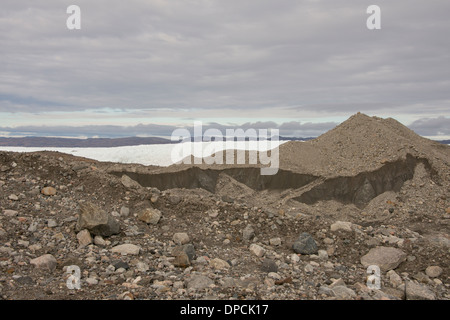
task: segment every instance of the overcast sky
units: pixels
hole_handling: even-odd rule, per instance
[[[0,15],[0,135],[98,136],[167,135],[177,126],[192,126],[194,119],[217,127],[241,125],[248,127],[267,126],[279,128],[282,135],[317,136],[359,111],[372,116],[393,117],[422,135],[450,137],[450,0],[385,0],[381,1],[341,0],[110,0],[44,0],[2,0]],[[70,30],[66,27],[67,7],[76,3],[81,9],[81,30]],[[381,7],[381,30],[368,30],[366,9],[371,3]]]

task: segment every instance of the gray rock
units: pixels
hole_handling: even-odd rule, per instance
[[[169,201],[172,205],[176,205],[180,203],[182,200],[182,198],[176,195],[169,195],[168,199]]]
[[[14,217],[18,215],[18,211],[14,210],[11,210],[7,209],[3,211],[3,214],[6,216],[10,217]]]
[[[320,260],[328,260],[329,257],[327,251],[325,250],[318,250],[318,255]]]
[[[366,178],[363,185],[356,191],[354,198],[354,202],[356,206],[360,208],[362,207],[372,200],[376,195],[375,191],[372,185],[368,179]]]
[[[47,222],[47,226],[50,228],[53,228],[58,226],[57,222],[53,219],[49,219]]]
[[[75,171],[79,171],[89,168],[89,166],[88,165],[84,163],[79,163],[81,164],[75,164],[72,166],[72,170]]]
[[[393,270],[391,270],[387,272],[386,275],[389,279],[390,283],[393,287],[397,287],[401,285],[403,282],[402,278]]]
[[[186,268],[186,267],[190,266],[192,261],[196,258],[196,254],[194,246],[191,244],[186,244],[182,246],[176,246],[176,247],[172,249],[171,255],[175,257],[175,258],[172,262],[172,264],[178,267]]]
[[[184,251],[181,250],[171,254],[176,258],[172,261],[173,266],[185,268],[190,266],[191,265],[191,261],[188,256]]]
[[[261,268],[262,271],[265,272],[269,272],[267,273],[274,272],[278,272],[278,267],[275,261],[266,258],[262,263]]]
[[[188,256],[191,261],[195,259],[196,257],[196,252],[194,246],[195,245],[190,244],[186,244],[182,246],[183,250]]]
[[[105,236],[109,236],[120,233],[120,223],[116,220],[105,211],[101,209],[97,206],[91,203],[80,203],[80,211],[78,219],[76,226],[76,230],[79,231],[85,229],[89,230],[92,234],[96,235]]]
[[[156,225],[159,221],[161,217],[162,216],[160,211],[158,209],[154,208],[144,208],[138,215],[138,219],[148,224],[151,224]]]
[[[177,244],[181,245],[186,244],[190,241],[190,239],[187,233],[181,232],[183,233],[175,233],[173,237],[173,241]]]
[[[442,274],[443,270],[441,267],[437,266],[428,266],[425,271],[426,273],[429,277],[434,278],[438,277]]]
[[[260,246],[256,244],[251,244],[249,248],[250,251],[254,254],[259,257],[262,257],[265,253],[265,249]]]
[[[57,191],[55,188],[51,187],[45,187],[41,189],[41,194],[48,196],[52,196],[56,195]]]
[[[142,187],[139,183],[132,179],[128,176],[126,175],[122,175],[121,179],[121,183],[127,188],[132,189],[138,189]]]
[[[15,280],[18,284],[23,285],[33,285],[34,283],[33,279],[29,276],[22,276],[20,277]]]
[[[243,240],[248,241],[254,238],[255,235],[255,231],[251,225],[249,224],[243,229],[242,234]]]
[[[269,240],[269,244],[272,246],[279,246],[283,243],[282,242],[281,238],[277,237],[276,238],[272,238]]]
[[[91,277],[89,278],[88,278],[85,280],[88,285],[97,285],[99,281],[95,278]]]
[[[107,245],[107,243],[103,238],[102,236],[95,236],[93,241],[95,245],[103,247]]]
[[[120,215],[123,217],[128,217],[130,213],[130,209],[128,207],[122,206],[120,210]]]
[[[142,261],[140,261],[136,263],[136,270],[139,272],[147,272],[150,268],[148,264]]]
[[[335,287],[342,286],[346,287],[345,281],[341,278],[339,278],[335,280],[328,286],[332,289]]]
[[[337,221],[330,226],[330,230],[333,232],[341,230],[344,231],[351,232],[352,230],[352,224],[351,222],[341,221]]]
[[[194,246],[191,244],[184,244],[186,245],[178,246],[174,247],[171,252],[172,256],[176,256],[180,254],[180,252],[184,252],[188,257],[190,261],[193,261],[196,257],[196,252]]]
[[[319,288],[318,293],[318,294],[323,295],[329,296],[331,297],[335,296],[335,294],[332,289],[331,289],[327,286],[323,285]]]
[[[83,229],[77,234],[77,238],[79,243],[81,247],[83,247],[87,246],[93,242],[92,238],[89,231],[87,229]]]
[[[375,265],[379,267],[381,271],[386,272],[390,270],[395,269],[401,262],[405,261],[407,256],[406,253],[399,249],[390,247],[377,247],[371,249],[368,253],[361,258],[361,262],[363,266],[367,268],[371,265]]]
[[[30,260],[30,264],[34,265],[36,268],[43,269],[50,271],[52,271],[56,268],[57,264],[57,261],[53,255],[49,254],[45,254],[41,256]]]
[[[132,244],[121,244],[123,245],[118,245],[112,248],[111,249],[112,252],[117,253],[131,255],[138,255],[140,251],[140,247],[136,245]]]
[[[19,199],[17,195],[13,194],[12,194],[7,198],[10,200],[14,201],[18,201]]]
[[[389,288],[384,288],[383,291],[387,296],[390,300],[404,300],[405,298],[405,294],[404,290],[400,290],[395,288],[391,288],[387,287]]]
[[[214,281],[207,277],[202,275],[193,275],[190,279],[186,281],[186,286],[188,290],[201,290],[206,288],[214,284]]]
[[[318,252],[318,248],[316,243],[315,241],[309,233],[303,232],[294,243],[292,247],[293,249],[296,253],[309,255],[310,254],[314,254]]]
[[[314,267],[310,264],[306,264],[305,268],[304,266],[304,271],[307,273],[312,273],[314,271]]]
[[[219,210],[215,209],[209,209],[207,213],[209,217],[214,218],[216,218],[219,214]]]
[[[424,285],[418,284],[413,281],[407,281],[406,283],[406,300],[435,300],[436,298],[435,294],[426,286]],[[402,289],[404,285],[400,287]]]
[[[128,270],[130,266],[129,265],[126,261],[120,260],[116,260],[111,263],[114,267],[116,270],[122,268],[126,270]]]
[[[230,266],[230,264],[226,261],[222,259],[218,258],[215,258],[210,260],[209,264],[212,268],[217,270],[224,269],[228,269]]]
[[[332,290],[337,300],[350,300],[355,298],[356,297],[356,293],[351,289],[344,286],[337,286],[332,289]]]

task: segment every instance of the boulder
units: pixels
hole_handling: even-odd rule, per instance
[[[110,215],[108,213],[92,203],[80,203],[80,210],[78,220],[76,226],[76,230],[79,231],[86,229],[90,231],[94,235],[106,236],[107,237],[116,234],[120,233],[120,226],[119,222]]]

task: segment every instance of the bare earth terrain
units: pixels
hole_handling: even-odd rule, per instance
[[[311,141],[285,143],[280,148],[280,168],[276,176],[261,176],[258,165],[179,165],[166,168],[98,162],[54,152],[24,153],[0,152],[0,295],[1,299],[257,299],[449,299],[450,193],[450,147],[421,137],[394,120],[356,114],[334,129]],[[373,264],[380,268],[380,289],[368,289],[367,270]],[[80,289],[69,289],[67,267],[75,265],[80,268]]]

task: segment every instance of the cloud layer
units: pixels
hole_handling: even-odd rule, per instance
[[[322,122],[338,122],[321,119],[325,117],[347,117],[356,112],[399,118],[432,135],[447,131],[431,126],[424,128],[435,119],[447,121],[450,114],[450,42],[445,40],[450,29],[450,2],[445,0],[429,2],[416,0],[378,1],[382,14],[382,30],[370,31],[366,29],[366,7],[371,4],[358,0],[310,1],[286,0],[184,0],[76,1],[81,9],[81,30],[71,31],[66,28],[67,8],[73,1],[50,0],[43,2],[28,0],[3,0],[0,15],[0,113],[9,114],[10,122],[0,120],[1,128],[13,128],[48,124],[44,116],[53,112],[67,113],[65,122],[70,122],[72,113],[107,108],[121,111],[109,113],[118,120],[124,113],[136,116],[138,122],[124,124],[134,133],[139,124],[150,125],[161,110],[172,110],[170,117],[174,119],[206,117],[210,119],[231,118],[252,122],[272,120],[288,131],[317,132],[324,130]],[[304,118],[317,119],[315,129],[305,129]],[[85,121],[68,124],[90,130]],[[28,120],[35,114],[43,115],[30,124]],[[138,118],[143,109],[146,115]]]

